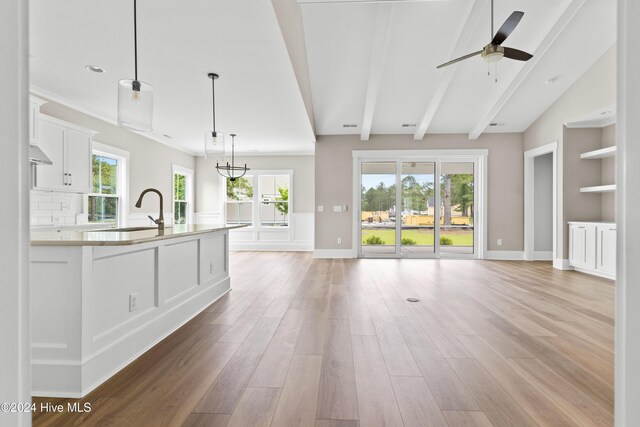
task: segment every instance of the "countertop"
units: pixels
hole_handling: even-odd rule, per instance
[[[43,231],[35,230],[31,232],[31,246],[117,246],[137,244],[169,239],[246,227],[246,225],[195,225],[175,225],[165,228],[164,232],[160,234],[156,228],[146,230],[132,231],[78,230],[53,230]]]

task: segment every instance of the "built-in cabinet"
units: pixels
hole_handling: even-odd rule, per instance
[[[612,279],[615,279],[616,267],[616,227],[615,223],[603,222],[569,222],[569,262],[572,267],[579,271]]]
[[[34,189],[60,191],[80,193],[91,193],[91,174],[92,140],[94,132],[77,126],[45,115],[38,114],[36,110],[33,114],[35,122],[31,124],[31,132],[33,136],[31,143],[39,146],[42,150],[52,161],[53,165],[35,165],[34,182]]]

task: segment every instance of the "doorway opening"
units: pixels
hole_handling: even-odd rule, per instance
[[[525,152],[525,247],[524,260],[554,260],[556,251],[557,185],[557,170],[558,166],[557,151],[557,142],[556,142]]]

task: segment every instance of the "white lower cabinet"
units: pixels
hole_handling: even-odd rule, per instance
[[[616,227],[615,223],[592,222],[569,222],[569,262],[576,270],[612,279],[615,279],[616,267]]]

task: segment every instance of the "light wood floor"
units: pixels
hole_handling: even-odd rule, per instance
[[[577,273],[553,270],[549,263],[446,260],[313,260],[309,254],[236,252],[231,255],[232,291],[84,399],[94,408],[88,415],[35,415],[34,425],[195,426],[314,426],[318,427],[433,426],[613,426],[614,288],[612,282]],[[419,303],[406,302],[407,297],[421,298]],[[36,399],[56,403],[64,399]]]

